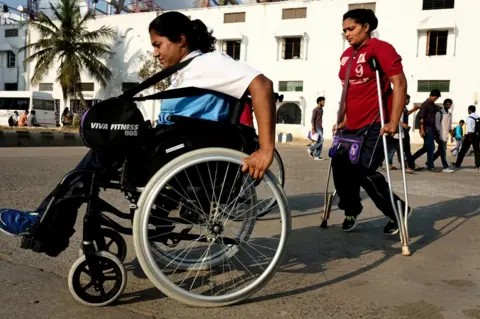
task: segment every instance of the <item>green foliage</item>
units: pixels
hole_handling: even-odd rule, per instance
[[[143,81],[149,78],[163,69],[158,59],[154,57],[151,52],[147,52],[147,54],[143,54],[140,58],[140,61],[143,63],[141,68],[138,72],[139,78]],[[152,87],[157,91],[163,91],[170,86],[170,79],[168,78],[157,83]]]

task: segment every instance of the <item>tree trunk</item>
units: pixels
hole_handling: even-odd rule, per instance
[[[87,103],[85,99],[84,98],[83,93],[80,91],[77,93],[81,103],[85,111],[89,108]]]

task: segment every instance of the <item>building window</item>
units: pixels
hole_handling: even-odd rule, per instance
[[[282,14],[282,19],[299,19],[306,18],[307,14],[307,8],[291,8],[287,9],[283,9]]]
[[[7,54],[7,67],[10,68],[14,68],[16,65],[16,58],[15,54],[11,51],[8,51]]]
[[[90,82],[89,83],[83,82],[82,81],[79,85],[81,91],[94,91],[94,83]]]
[[[429,10],[448,9],[452,9],[454,8],[455,0],[423,0],[423,3],[422,10]]]
[[[284,92],[289,91],[302,92],[303,90],[303,81],[280,81],[279,84],[279,91]]]
[[[39,91],[53,91],[53,83],[40,83],[39,86]]]
[[[17,91],[18,89],[18,83],[5,83],[4,86],[5,86],[4,90],[7,91]]]
[[[293,38],[285,38],[283,39],[282,48],[282,58],[285,59],[300,59],[301,57],[301,51],[302,39],[299,37],[295,37]]]
[[[282,105],[281,105],[277,112],[277,123],[280,124],[294,124],[299,125],[301,124],[302,114],[300,107],[295,103],[288,103],[288,102]]]
[[[226,41],[223,41],[222,46],[222,51],[231,57],[235,60],[240,60],[241,42],[242,41],[236,40],[230,40]]]
[[[447,47],[448,31],[428,31],[427,36],[427,53],[426,51],[427,56],[446,55],[447,53]]]
[[[18,37],[18,29],[5,29],[5,37]]]
[[[370,2],[368,3],[363,3],[349,4],[349,10],[360,9],[371,9],[374,13],[376,8],[376,3],[374,2]]]
[[[246,13],[244,12],[237,12],[235,13],[225,13],[224,16],[224,23],[238,23],[245,22],[246,17]]]
[[[132,88],[138,85],[140,83],[136,82],[122,82],[122,92],[124,92],[131,89]]]
[[[446,92],[450,92],[450,80],[418,80],[417,91],[420,92],[430,92],[434,89],[438,89],[441,93]]]

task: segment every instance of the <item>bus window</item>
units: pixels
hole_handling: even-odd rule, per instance
[[[24,111],[29,109],[29,98],[20,98],[4,97],[0,97],[0,109],[7,110],[19,110]]]
[[[38,110],[45,110],[45,100],[37,99],[33,99],[33,109]]]
[[[52,100],[44,100],[45,104],[44,103],[45,110],[50,111],[55,111],[55,102]]]

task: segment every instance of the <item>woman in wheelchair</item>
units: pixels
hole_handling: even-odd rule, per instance
[[[255,179],[261,179],[273,161],[274,147],[275,114],[272,82],[258,71],[243,63],[237,62],[224,54],[214,51],[216,41],[203,22],[199,20],[191,20],[186,16],[177,12],[167,12],[154,19],[149,26],[150,39],[154,50],[153,56],[157,57],[165,70],[189,59],[192,61],[171,76],[171,85],[167,90],[191,87],[205,89],[212,93],[191,96],[163,99],[158,120],[158,124],[160,128],[174,124],[169,120],[171,115],[214,121],[225,121],[229,114],[229,103],[232,98],[241,99],[248,90],[251,97],[258,126],[260,148],[245,159],[242,171]],[[70,180],[66,177],[51,194],[50,193],[35,211],[21,211],[13,209],[0,209],[0,230],[11,235],[27,235],[53,201],[57,201],[66,195],[81,192],[85,186],[78,177]],[[119,160],[113,153],[99,152],[91,149],[77,166],[76,170],[101,170],[110,167]],[[74,233],[73,229],[78,209],[82,202],[71,204],[61,213],[63,226],[55,229],[63,233],[67,247],[69,237]]]

